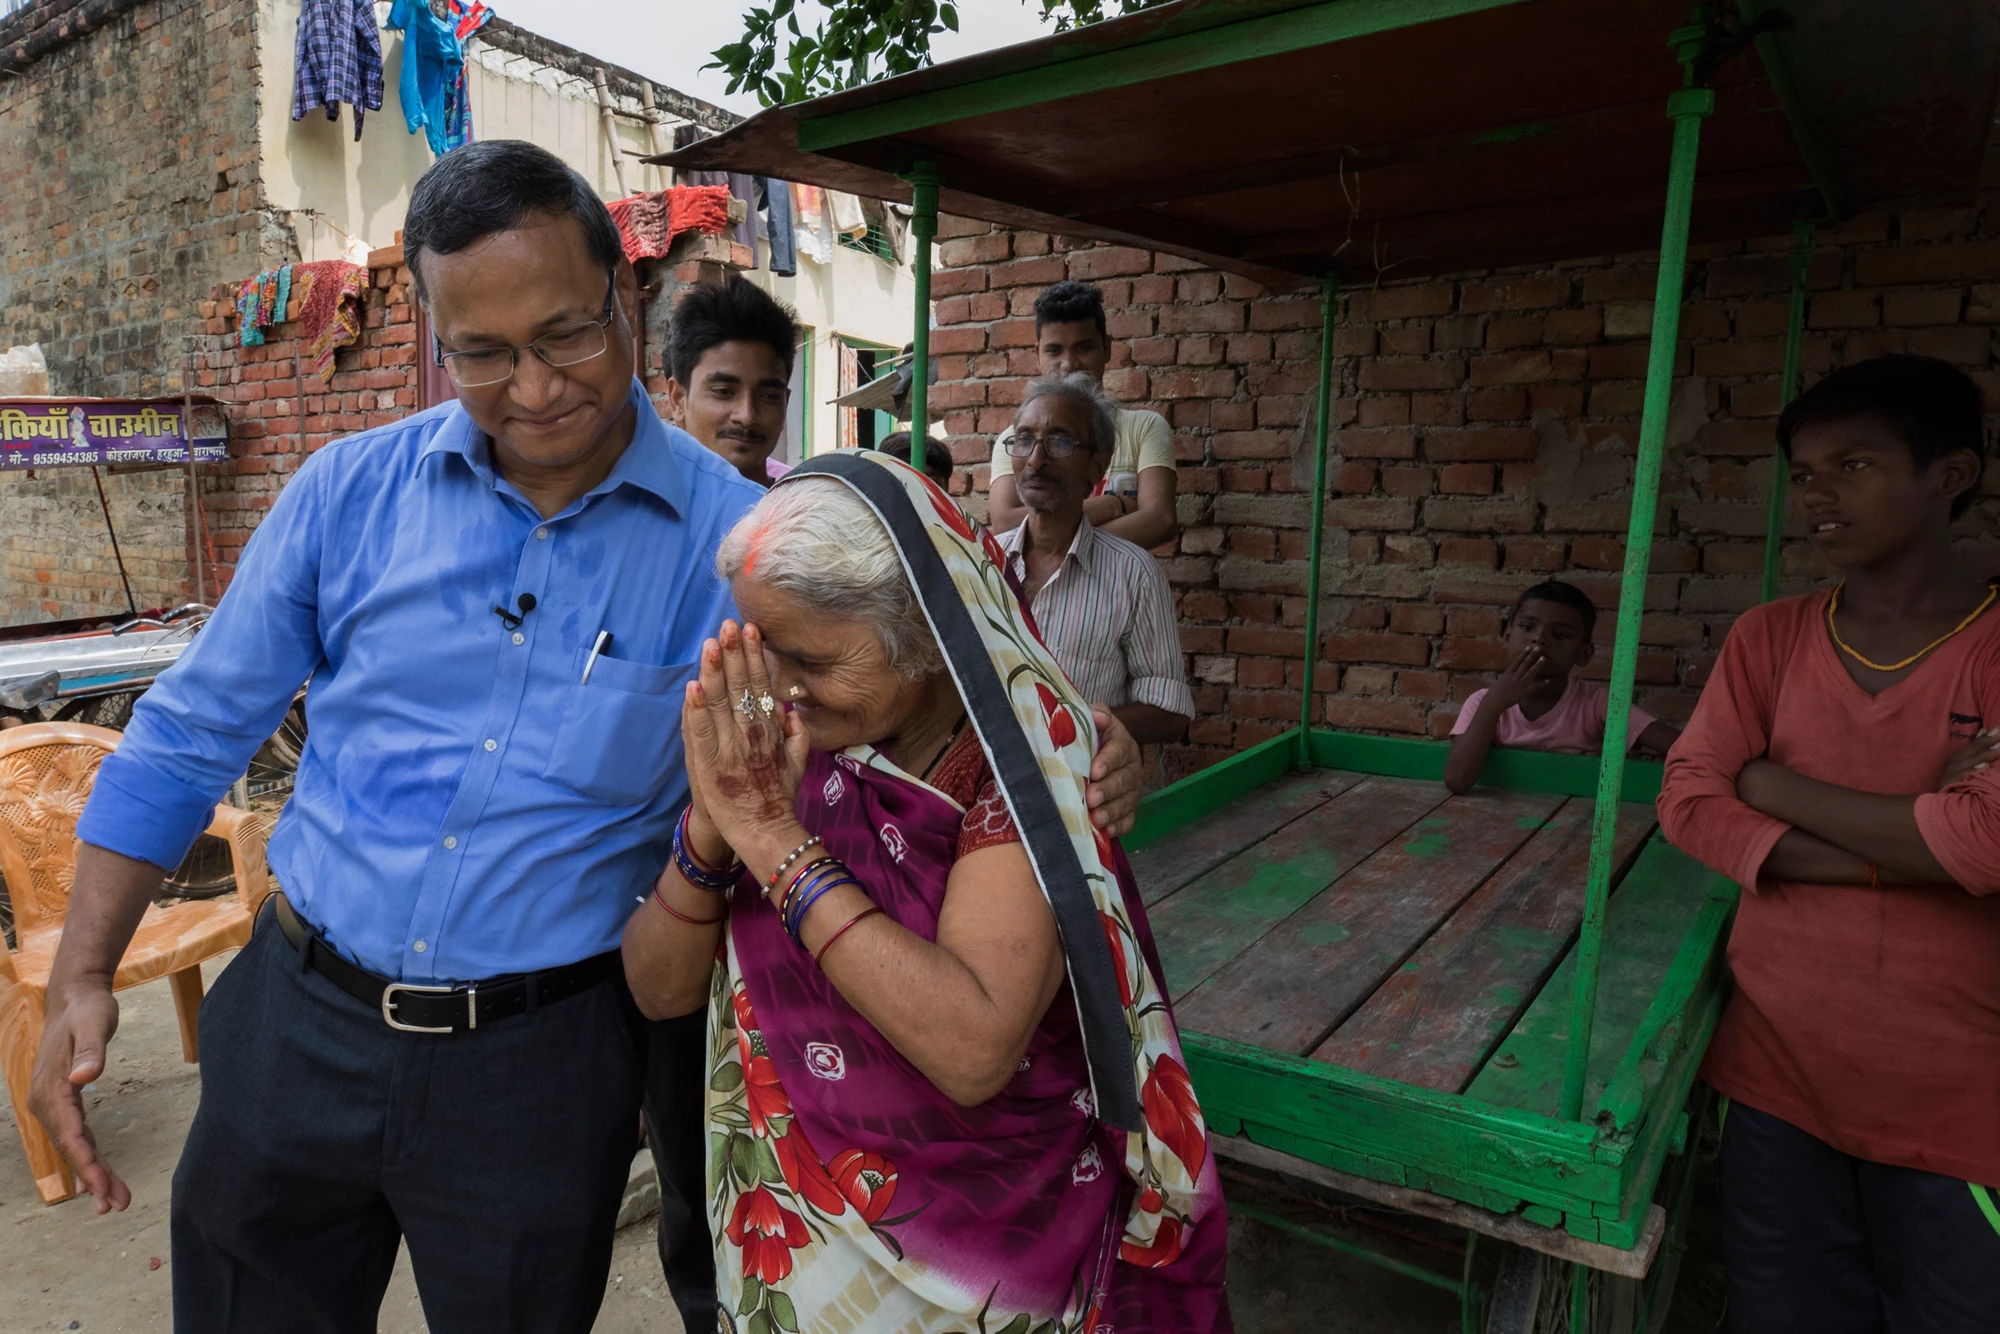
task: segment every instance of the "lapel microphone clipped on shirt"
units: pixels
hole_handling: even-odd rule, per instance
[[[495,604],[491,609],[503,622],[505,629],[509,631],[518,630],[526,615],[534,610],[537,604],[536,598],[530,593],[522,593],[518,599],[519,613],[510,612],[501,604]]]

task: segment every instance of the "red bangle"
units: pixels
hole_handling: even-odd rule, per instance
[[[726,906],[723,912],[712,918],[698,918],[690,916],[676,909],[663,898],[656,884],[652,894],[653,900],[665,911],[682,922],[694,925],[710,925],[720,923],[728,916]]]
[[[824,955],[840,937],[861,921],[871,916],[883,913],[882,907],[870,905],[833,932],[814,955],[814,962],[817,967]]]
[[[782,919],[791,896],[802,879],[813,869],[829,861],[836,860],[829,854],[825,854],[803,864],[794,872],[783,893],[773,901]]]

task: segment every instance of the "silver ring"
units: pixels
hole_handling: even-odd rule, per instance
[[[758,716],[755,707],[757,702],[751,691],[746,688],[736,702],[734,707],[744,718],[753,720]]]

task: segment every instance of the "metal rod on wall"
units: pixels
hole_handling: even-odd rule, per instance
[[[1593,818],[1589,866],[1566,1051],[1560,1115],[1571,1121],[1580,1115],[1589,1064],[1604,927],[1627,752],[1629,720],[1672,389],[1701,123],[1714,110],[1715,96],[1712,90],[1686,86],[1668,96],[1667,112],[1674,126],[1642,415]],[[1692,85],[1694,64],[1706,43],[1707,27],[1700,19],[1671,36]]]
[[[1792,256],[1792,290],[1780,390],[1780,408],[1787,407],[1798,392],[1800,348],[1806,305],[1806,281],[1815,229],[1811,222],[1798,222],[1794,229],[1795,244]],[[1782,452],[1775,449],[1760,601],[1770,601],[1775,597],[1781,562],[1787,487],[1787,461]]]
[[[1330,273],[1322,280],[1323,322],[1315,436],[1316,446],[1311,504],[1308,582],[1306,613],[1306,641],[1302,677],[1302,697],[1299,734],[1294,757],[1294,767],[1301,770],[1311,767],[1310,735],[1313,719],[1326,500],[1326,476],[1332,395],[1333,338],[1337,315],[1337,277]]]
[[[116,564],[127,600],[129,610],[135,618],[139,613],[122,555],[98,465],[92,464],[92,472],[103,515],[105,519]]]
[[[205,572],[202,560],[202,535],[203,517],[199,490],[193,431],[191,396],[192,371],[186,337],[183,341],[182,388],[182,431],[187,451],[186,506],[189,522],[189,536],[192,573],[192,601],[206,603]]]
[[[921,474],[924,470],[929,427],[928,404],[931,262],[931,250],[937,227],[938,194],[940,178],[929,163],[919,163],[905,176],[912,188],[911,234],[913,241],[914,319],[909,399],[911,443],[911,465]]]

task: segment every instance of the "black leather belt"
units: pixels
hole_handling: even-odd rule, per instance
[[[526,974],[509,975],[459,986],[415,985],[386,979],[351,963],[331,948],[315,929],[298,917],[282,894],[271,894],[281,932],[302,956],[302,965],[311,967],[347,993],[380,1012],[386,1025],[403,1032],[448,1033],[472,1030],[495,1021],[533,1012],[540,1006],[571,998],[614,977],[622,967],[620,952],[612,951],[572,964]]]

